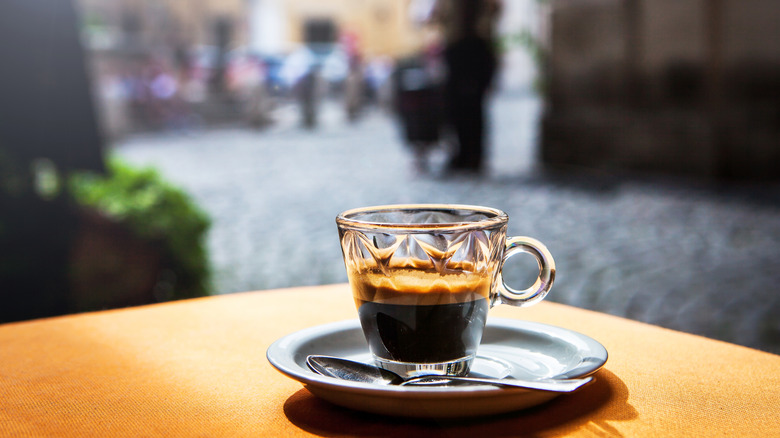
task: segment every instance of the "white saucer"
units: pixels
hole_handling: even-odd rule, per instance
[[[433,418],[460,418],[503,413],[523,409],[543,403],[559,395],[555,393],[487,385],[435,387],[405,386],[384,386],[343,380],[319,375],[310,370],[306,364],[306,356],[313,354],[330,355],[370,363],[372,360],[358,320],[349,320],[305,329],[286,336],[273,343],[267,351],[267,359],[280,372],[303,383],[306,388],[315,395],[340,406],[373,413],[398,416]],[[522,379],[569,378],[583,377],[592,374],[605,364],[608,354],[603,345],[589,337],[573,331],[545,324],[509,319],[489,319],[470,375],[476,375],[500,378],[510,377]]]

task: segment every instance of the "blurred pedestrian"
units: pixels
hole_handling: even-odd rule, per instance
[[[250,125],[258,128],[268,125],[271,121],[271,99],[267,92],[266,67],[260,56],[247,52],[234,55],[228,65],[226,76],[229,94],[241,105],[243,114]]]
[[[349,62],[349,70],[344,83],[344,90],[345,108],[348,121],[352,122],[356,121],[364,104],[366,88],[365,85],[365,78],[363,64],[361,57],[357,54],[350,57]]]
[[[444,91],[448,125],[453,129],[455,136],[454,152],[449,163],[449,170],[479,172],[483,167],[486,117],[484,108],[486,96],[490,88],[498,64],[494,40],[494,28],[500,13],[500,4],[498,0],[438,0],[434,8],[432,18],[442,26],[445,46],[444,57],[447,73]]]
[[[366,76],[368,85],[371,89],[371,91],[374,101],[382,111],[392,112],[393,88],[393,84],[390,79],[394,69],[394,63],[392,59],[388,57],[375,57],[367,65],[367,69]]]
[[[296,86],[300,106],[302,113],[302,122],[304,127],[311,130],[317,126],[317,117],[321,85],[320,84],[320,65],[316,63],[312,63],[309,67],[305,74],[301,77]]]

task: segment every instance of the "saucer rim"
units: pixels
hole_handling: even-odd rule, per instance
[[[416,398],[420,396],[427,398],[450,398],[454,396],[467,396],[472,393],[476,396],[482,396],[486,393],[519,393],[540,392],[522,388],[509,388],[487,385],[436,387],[410,386],[389,386],[360,382],[353,382],[320,375],[300,365],[295,361],[293,347],[302,344],[308,340],[349,330],[360,330],[359,319],[350,319],[305,328],[281,337],[271,344],[266,352],[267,359],[273,367],[283,374],[307,386],[323,387],[343,392],[347,391],[355,394],[376,395],[402,397],[407,394]],[[605,347],[593,338],[578,332],[549,324],[506,318],[490,318],[485,329],[498,328],[536,333],[556,333],[576,337],[589,347],[587,358],[593,362],[592,366],[582,368],[581,373],[566,376],[569,378],[585,377],[593,374],[603,367],[608,359],[608,353]]]

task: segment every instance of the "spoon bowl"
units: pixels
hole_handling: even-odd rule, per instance
[[[460,376],[432,375],[417,376],[406,379],[390,371],[364,363],[330,356],[316,355],[308,355],[306,362],[311,370],[322,375],[352,381],[382,385],[416,386],[421,385],[445,385],[450,383],[463,384],[491,385],[503,387],[518,387],[533,390],[564,393],[573,391],[591,381],[592,377],[573,379],[549,379],[539,380],[501,379]]]

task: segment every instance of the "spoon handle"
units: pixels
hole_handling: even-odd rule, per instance
[[[544,391],[559,392],[571,392],[591,381],[592,377],[573,379],[547,380],[531,381],[515,379],[498,379],[471,377],[443,376],[429,376],[431,375],[412,378],[402,382],[400,386],[413,385],[435,384],[448,381],[456,382],[460,381],[464,382],[481,383],[498,386],[515,387]]]

